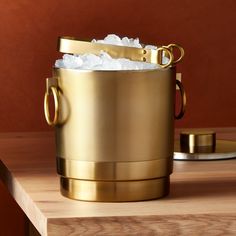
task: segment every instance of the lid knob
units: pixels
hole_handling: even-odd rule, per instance
[[[194,130],[190,130],[188,131],[182,131],[180,134],[180,144],[181,152],[190,153],[211,153],[215,151],[216,141],[216,133],[213,131],[208,131]]]

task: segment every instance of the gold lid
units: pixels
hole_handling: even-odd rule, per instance
[[[205,131],[199,130],[191,130],[187,131],[182,131],[180,134],[180,144],[181,150],[182,152],[191,153],[209,153],[214,152],[216,143],[216,133],[213,131],[209,131],[203,130]]]
[[[180,139],[175,141],[174,160],[189,160],[193,161],[210,160],[219,160],[235,158],[236,156],[236,141],[220,140],[216,140],[216,132],[209,130],[203,130],[195,129],[193,130],[185,130],[180,133]]]

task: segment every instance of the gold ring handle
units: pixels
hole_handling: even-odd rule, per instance
[[[50,126],[54,126],[58,124],[59,112],[59,96],[57,88],[54,86],[50,86],[45,93],[44,100],[44,109],[45,117],[47,122]],[[54,100],[55,112],[53,120],[52,121],[50,117],[49,106],[49,99],[51,92]]]
[[[170,52],[169,48],[165,47],[161,47],[157,48],[157,64],[162,68],[166,68],[172,64],[173,62],[173,55],[171,51]],[[164,64],[162,63],[163,51],[166,54],[169,60],[168,63]]]
[[[173,56],[173,52],[174,48],[178,49],[180,52],[180,54],[179,58],[174,60],[174,58],[172,62],[174,64],[175,64],[179,62],[183,59],[185,53],[183,47],[179,46],[181,45],[175,44],[170,44],[167,46],[165,47],[168,48],[171,52]]]
[[[175,115],[175,119],[180,119],[184,116],[186,108],[186,94],[184,88],[182,84],[179,80],[176,80],[176,84],[179,88],[179,89],[181,96],[181,106],[179,114]]]

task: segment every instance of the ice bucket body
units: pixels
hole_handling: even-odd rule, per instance
[[[50,86],[56,86],[58,93],[58,104],[59,110],[58,123],[55,127],[56,139],[57,171],[61,178],[61,193],[70,198],[89,201],[133,201],[160,198],[167,194],[169,190],[169,176],[172,171],[174,128],[175,80],[175,66],[165,69],[138,71],[86,71],[66,69],[54,69],[53,76]]]

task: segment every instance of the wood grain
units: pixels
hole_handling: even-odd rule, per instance
[[[235,215],[230,216],[230,215],[222,217],[221,215],[190,215],[158,216],[147,216],[139,217],[135,216],[131,217],[108,217],[71,219],[50,219],[48,229],[49,235],[55,236],[59,235],[66,236],[82,235],[87,236],[94,235],[113,236],[134,235],[138,236],[143,235],[153,236],[158,235],[158,236],[175,235],[187,236],[192,235],[196,236],[205,235],[211,236],[222,235],[236,235],[236,226]]]
[[[9,133],[0,135],[0,174],[1,178],[16,201],[37,229],[43,235],[200,235],[204,234],[211,235],[235,235],[236,205],[236,160],[188,162],[180,161],[174,161],[174,172],[171,176],[171,190],[169,196],[160,200],[125,203],[97,203],[76,201],[65,198],[59,193],[59,179],[56,173],[55,154],[55,146],[53,133]],[[218,129],[219,137],[230,139],[236,139],[236,128]]]

